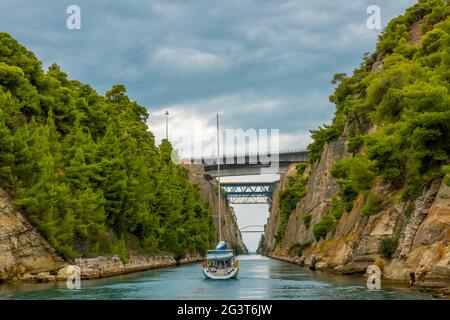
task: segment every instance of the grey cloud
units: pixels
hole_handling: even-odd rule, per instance
[[[364,0],[346,1],[307,0],[275,1],[238,0],[222,1],[158,1],[136,0],[127,1],[85,0],[41,1],[3,0],[0,12],[0,30],[8,32],[37,54],[46,67],[55,61],[72,77],[91,84],[101,93],[116,83],[125,83],[130,96],[149,109],[151,114],[158,113],[172,106],[185,107],[193,114],[214,113],[220,97],[236,97],[224,106],[223,122],[225,126],[242,128],[251,127],[267,128],[278,127],[288,134],[306,131],[332,119],[333,107],[327,100],[333,89],[329,81],[335,72],[350,71],[358,65],[362,54],[373,49],[378,33],[365,28],[366,9],[373,1]],[[381,7],[384,24],[414,2],[413,0],[392,1],[385,0],[374,2]],[[75,31],[66,30],[66,7],[74,2],[82,8],[82,29]],[[259,101],[278,101],[275,109],[264,107],[259,110],[253,105]]]

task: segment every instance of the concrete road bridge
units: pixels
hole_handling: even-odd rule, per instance
[[[260,154],[224,155],[220,160],[220,177],[233,176],[257,175],[274,173],[278,174],[286,172],[290,164],[308,161],[308,151],[301,149],[294,150],[290,150],[282,151],[277,154]],[[217,168],[217,158],[207,157],[203,158],[182,159],[182,163],[200,164],[204,167],[205,175],[212,177],[217,177],[218,173]]]
[[[298,149],[296,150],[288,150],[280,152],[277,154],[246,154],[229,156],[225,155],[220,159],[220,177],[270,174],[278,174],[285,173],[291,164],[308,161],[308,152],[304,150]],[[221,182],[221,186],[227,195],[227,199],[230,204],[271,204],[274,189],[277,182]],[[206,178],[215,178],[218,176],[217,163],[217,158],[209,158],[199,158],[183,159],[181,163],[188,164],[194,164],[203,166]]]

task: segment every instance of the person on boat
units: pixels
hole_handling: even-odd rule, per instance
[[[409,272],[409,276],[410,278],[409,283],[409,287],[412,287],[414,284],[416,280],[415,272],[414,271],[410,271],[412,272]]]

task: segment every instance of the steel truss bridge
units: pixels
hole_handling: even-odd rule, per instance
[[[275,182],[222,182],[221,185],[222,188],[225,192],[227,197],[228,203],[233,204],[272,204],[272,197],[274,189]]]
[[[228,155],[223,155],[218,159],[214,157],[194,157],[181,159],[181,163],[186,166],[193,165],[197,165],[203,167],[204,176],[208,179],[217,178],[219,174],[217,166],[217,160],[220,164],[220,177],[233,176],[258,175],[272,173],[285,173],[290,165],[294,163],[305,162],[308,160],[308,152],[303,149],[295,149],[293,150],[284,150],[273,154],[269,153],[252,153]],[[271,207],[273,193],[276,182],[222,182],[221,186],[226,195],[228,203],[233,204],[267,204]]]

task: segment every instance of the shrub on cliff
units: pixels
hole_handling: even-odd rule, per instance
[[[275,245],[277,246],[282,242],[284,234],[284,229],[281,230],[279,227],[280,230],[276,232],[274,237],[275,241]]]
[[[127,264],[129,260],[129,256],[127,250],[125,242],[123,239],[120,239],[119,241],[112,245],[111,251],[117,255],[121,260],[124,264]]]
[[[361,209],[361,212],[365,215],[369,216],[377,213],[381,211],[382,208],[383,198],[382,196],[374,192],[368,192],[367,196],[365,198],[365,203]]]
[[[336,219],[330,214],[325,214],[313,227],[313,233],[316,240],[320,240],[321,238],[325,238],[329,232],[333,229],[336,223]]]
[[[413,213],[415,209],[415,205],[414,201],[410,201],[406,206],[406,207],[404,211],[404,213],[407,218],[411,217],[411,216]]]
[[[446,173],[446,178],[445,176],[447,186],[449,186],[450,188],[450,165],[446,165],[448,166],[444,166],[443,169],[444,173]]]
[[[303,175],[305,171],[308,166],[308,164],[303,162],[296,164],[296,173],[302,175]]]
[[[313,141],[307,148],[309,152],[309,162],[312,164],[321,158],[320,156],[325,143],[333,140],[337,138],[341,134],[344,127],[344,123],[342,118],[335,117],[332,125],[325,125],[316,129],[310,130],[311,136]]]
[[[391,258],[394,253],[396,249],[398,244],[398,240],[394,238],[386,238],[382,240],[379,248],[379,252],[384,258],[389,259]]]
[[[303,254],[304,250],[308,249],[311,246],[312,242],[307,242],[303,243],[298,243],[292,244],[289,248],[289,254],[292,256],[300,256]]]
[[[337,197],[333,197],[332,200],[331,204],[330,215],[331,213],[338,222],[339,220],[343,214],[347,211],[346,203],[339,198]]]
[[[364,144],[364,137],[361,135],[355,135],[357,136],[350,137],[347,144],[347,151],[355,155],[358,151]]]
[[[302,222],[306,229],[309,229],[310,225],[311,218],[311,214],[304,214],[302,217]]]
[[[306,190],[308,178],[304,173],[306,167],[305,163],[297,166],[297,170],[295,175],[289,178],[287,187],[283,189],[280,193],[278,205],[279,205],[280,215],[280,221],[278,230],[279,232],[278,242],[281,241],[288,219],[291,214],[304,195],[306,194]]]
[[[358,155],[352,158],[346,158],[336,163],[332,168],[331,173],[340,187],[339,195],[345,207],[345,211],[349,211],[352,207],[353,201],[359,193],[365,192],[371,188],[376,175],[374,171],[373,163],[363,156]]]

